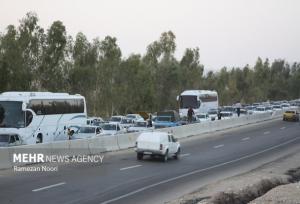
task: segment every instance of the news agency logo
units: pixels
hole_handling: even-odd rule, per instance
[[[13,163],[103,163],[104,156],[102,155],[72,155],[74,156],[66,155],[45,155],[41,153],[17,153],[19,154],[14,153],[13,156]]]

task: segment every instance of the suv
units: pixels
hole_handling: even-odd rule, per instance
[[[164,132],[143,132],[145,133],[141,133],[137,139],[136,144],[137,159],[142,160],[144,155],[149,155],[152,157],[158,156],[162,158],[162,161],[166,162],[170,156],[175,157],[173,158],[178,159],[181,151],[180,144],[174,137],[172,134]]]

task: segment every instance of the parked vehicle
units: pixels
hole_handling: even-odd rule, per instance
[[[286,121],[299,121],[299,113],[295,110],[287,110],[289,111],[285,111],[283,115],[283,120]]]
[[[290,108],[290,104],[286,103],[282,103],[281,106],[283,110],[286,110]]]
[[[98,126],[101,124],[105,123],[105,121],[100,117],[89,117],[87,120],[87,125]]]
[[[266,112],[273,113],[273,107],[271,106],[266,106],[265,108]]]
[[[120,123],[120,127],[122,128],[126,128],[126,129],[130,127],[134,126],[135,122],[132,118],[128,118],[126,117],[122,119]]]
[[[80,95],[70,95],[66,93],[38,92],[5,92],[0,95],[0,135],[16,134],[23,143],[21,144],[32,144],[50,142],[57,140],[64,140],[68,139],[67,131],[67,127],[71,125],[82,125],[86,124],[87,115],[85,98]]]
[[[240,115],[248,115],[249,114],[247,109],[243,108],[241,108],[240,111]]]
[[[165,162],[171,157],[175,157],[173,158],[178,159],[181,151],[180,144],[174,137],[171,133],[162,132],[158,132],[156,131],[154,132],[145,132],[140,134],[137,139],[136,144],[137,159],[139,160],[143,159],[144,155],[150,155],[153,157],[157,156],[161,157],[164,162]]]
[[[210,109],[208,112],[209,117],[212,121],[217,119],[218,115],[218,109]]]
[[[177,100],[179,104],[179,111],[180,117],[188,116],[187,115],[188,109],[191,107],[196,115],[201,113],[208,112],[209,109],[217,109],[219,105],[218,100],[218,94],[216,91],[204,90],[186,90],[181,93],[177,98]]]
[[[246,106],[245,108],[247,111],[249,115],[253,114],[254,109],[255,111],[255,106]]]
[[[101,127],[102,129],[100,134],[96,136],[98,136],[113,135],[125,133],[127,131],[122,128],[121,128],[119,123],[106,123],[108,124],[103,124]]]
[[[233,117],[233,112],[229,111],[221,111],[220,113],[221,115],[221,119],[229,119]]]
[[[253,111],[255,115],[256,114],[265,113],[266,112],[266,108],[262,106],[258,106],[260,107],[255,107],[257,108]]]
[[[185,125],[190,124],[188,120],[188,117],[186,116],[182,117],[181,116],[179,123],[178,121],[179,125]],[[192,118],[192,123],[199,123],[200,121],[194,114]]]
[[[179,126],[180,124],[180,122],[178,121],[174,121],[171,116],[157,116],[153,121],[153,125],[155,129],[161,128],[172,127]]]
[[[201,113],[203,114],[198,114],[196,115],[197,119],[201,122],[206,122],[212,120],[208,117],[210,116],[206,113]]]
[[[282,110],[282,109],[281,105],[273,105],[272,109],[273,107],[273,110],[277,111],[275,110]]]
[[[153,119],[153,125],[155,129],[160,128],[172,127],[181,125],[179,115],[176,111],[169,110],[171,111],[165,111],[157,112],[157,116]]]
[[[134,125],[134,126],[129,127],[127,130],[128,133],[135,132],[140,132],[147,131],[153,128],[149,127],[148,126],[148,122],[144,121],[140,122],[136,122]]]
[[[109,120],[108,122],[112,124],[120,124],[123,118],[124,120],[125,116],[117,115],[119,116],[112,116]]]
[[[131,119],[135,122],[140,122],[145,121],[143,117],[141,115],[137,114],[127,114],[126,117],[127,118]]]
[[[77,135],[75,132],[72,136],[72,139],[80,139],[93,138],[97,136],[101,133],[101,128],[98,126],[93,126],[87,125],[85,126],[81,126],[80,129],[79,128]]]

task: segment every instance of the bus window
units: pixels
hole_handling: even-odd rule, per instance
[[[29,124],[30,126],[30,122],[31,123],[33,118],[33,114],[29,111],[27,111],[25,112],[26,122],[26,128]]]

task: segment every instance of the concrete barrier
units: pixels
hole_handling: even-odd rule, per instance
[[[126,149],[132,147],[136,146],[135,145],[136,140],[138,136],[141,133],[129,133],[127,134],[121,134],[117,135],[117,138],[120,150],[121,149]]]
[[[16,164],[12,162],[12,155],[15,153],[41,153],[49,155],[77,155],[98,154],[103,152],[112,151],[134,147],[136,139],[140,133],[131,133],[127,134],[110,136],[104,136],[88,139],[60,141],[35,145],[29,145],[4,148],[0,148],[0,169],[10,168],[15,165],[22,165],[20,164]],[[227,119],[218,120],[214,121],[210,121],[175,127],[169,128],[159,129],[159,131],[172,132],[178,138],[183,138],[198,135],[201,137],[206,133],[227,129],[249,124],[257,123],[282,117],[283,111],[276,111],[273,113],[266,113],[249,115]]]
[[[0,148],[0,169],[4,169],[11,168],[12,166],[11,158],[12,158],[10,153],[12,149],[8,148]]]

